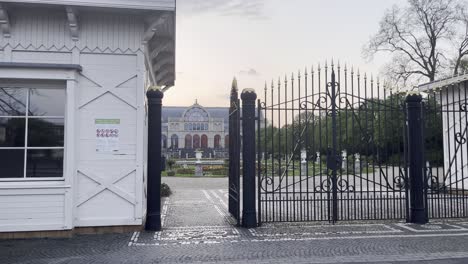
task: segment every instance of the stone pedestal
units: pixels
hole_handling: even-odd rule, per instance
[[[307,174],[307,151],[304,149],[302,149],[301,152],[301,176],[307,176],[308,172]]]
[[[361,173],[361,163],[360,156],[361,155],[357,154],[355,156],[355,173],[357,174]]]
[[[307,176],[307,162],[301,162],[301,176]]]
[[[198,177],[202,177],[203,175],[203,167],[202,165],[197,163],[195,166],[195,176]]]
[[[195,166],[195,176],[199,177],[203,176],[203,168],[201,162],[201,160],[203,152],[198,150],[194,152],[197,160]]]

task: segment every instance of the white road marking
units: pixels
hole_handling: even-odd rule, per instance
[[[228,206],[226,202],[213,190],[211,192],[215,197],[216,198],[218,199],[223,206],[227,209],[228,209]]]
[[[465,233],[468,229],[462,227],[449,224],[437,223],[432,223],[421,226],[423,228],[428,228],[428,229],[419,230],[417,229],[412,228],[411,226],[405,223],[396,223],[396,225],[402,228],[409,230],[413,232],[419,233],[432,232],[448,232],[459,231],[457,232],[465,231]],[[452,227],[452,229],[429,229],[428,227],[433,226],[435,225],[444,225],[450,227]]]
[[[209,202],[214,203],[214,202],[209,194],[206,190],[202,190],[202,191],[206,197],[209,201]]]
[[[161,225],[163,228],[165,224],[165,220],[167,216],[167,213],[169,205],[169,200],[171,199],[167,198],[166,199],[163,206],[161,217]]]
[[[215,208],[219,214],[223,217],[225,217],[225,214],[221,211],[217,205],[214,205]]]
[[[328,240],[359,239],[374,239],[397,238],[410,238],[433,237],[453,237],[468,236],[468,233],[461,233],[443,234],[439,233],[437,234],[418,234],[396,235],[383,235],[361,236],[347,236],[325,237],[313,237],[287,238],[265,239],[223,239],[216,241],[188,241],[168,243],[133,243],[132,246],[156,246],[179,245],[209,244],[229,243],[250,242],[258,243],[267,242],[299,241],[318,241],[322,240],[326,241]]]

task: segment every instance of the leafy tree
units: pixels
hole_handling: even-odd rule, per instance
[[[358,153],[367,157],[367,161],[382,164],[399,164],[403,161],[405,148],[405,122],[406,118],[404,105],[405,95],[400,93],[391,95],[384,99],[369,99],[353,107],[341,109],[337,112],[336,121],[337,144],[339,151],[346,150],[349,154]],[[305,147],[310,159],[315,159],[316,151],[325,155],[332,144],[332,118],[328,115],[315,115],[311,112],[296,114],[294,124],[289,124],[279,128],[271,126],[261,129],[261,152],[272,154],[275,159],[284,158],[285,154],[289,155],[294,154],[295,159],[299,159],[301,149]],[[440,110],[440,106],[433,96],[429,96],[424,103],[426,116],[425,135],[425,143],[427,158],[432,164],[437,165],[441,164],[443,159],[442,134],[442,118]]]

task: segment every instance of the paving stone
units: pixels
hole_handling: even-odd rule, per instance
[[[170,185],[175,194],[164,201],[163,212],[163,230],[159,232],[138,232],[122,234],[116,234],[77,236],[67,239],[0,240],[0,263],[35,263],[162,263],[357,263],[468,263],[468,219],[463,219],[444,221],[432,221],[430,225],[422,226],[390,221],[370,222],[341,222],[335,225],[324,223],[283,223],[265,224],[256,229],[244,229],[235,226],[235,222],[228,214],[226,202],[227,194],[223,187],[227,185],[227,179],[216,179],[212,181],[205,179],[190,179],[170,178]]]

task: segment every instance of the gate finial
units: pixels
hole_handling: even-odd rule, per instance
[[[237,92],[238,90],[237,80],[236,77],[234,77],[232,82],[232,86],[231,91],[233,92]]]

